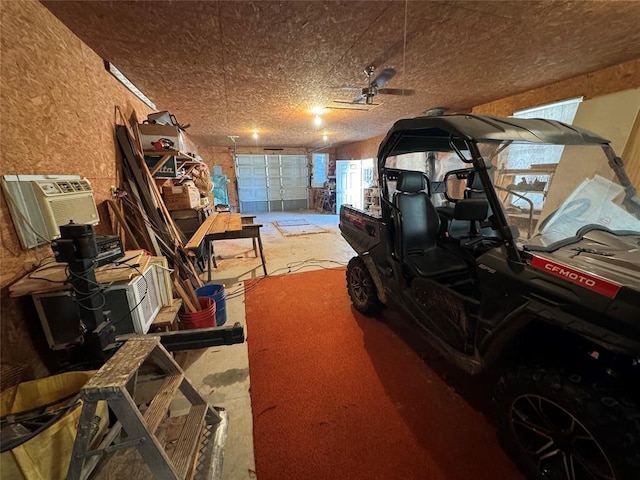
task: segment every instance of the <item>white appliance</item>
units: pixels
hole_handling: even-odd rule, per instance
[[[64,225],[72,221],[79,224],[98,224],[99,218],[91,185],[88,180],[77,175],[6,175],[1,178],[4,194],[21,244],[26,249],[50,242],[60,236],[59,226]]]
[[[106,286],[103,292],[105,302],[103,308],[107,317],[115,328],[116,335],[135,333],[143,334],[147,332],[161,308],[163,295],[158,280],[158,269],[153,265],[149,265],[144,271],[142,275],[138,275],[128,282],[116,283]],[[76,343],[80,333],[80,325],[79,306],[72,297],[70,291],[57,291],[50,293],[38,294],[32,296],[42,326],[50,348],[56,350],[64,349]]]

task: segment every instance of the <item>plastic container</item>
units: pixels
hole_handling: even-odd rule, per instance
[[[216,322],[217,326],[221,326],[225,324],[227,319],[226,314],[226,292],[223,284],[210,284],[196,289],[196,295],[199,297],[205,297],[213,299],[216,305]]]
[[[199,312],[179,312],[178,314],[179,318],[185,329],[193,329],[215,327],[216,325],[216,304],[213,299],[206,297],[199,297],[198,299],[201,309]]]

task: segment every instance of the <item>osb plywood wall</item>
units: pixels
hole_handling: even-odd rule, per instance
[[[229,198],[229,204],[232,210],[237,212],[238,206],[237,184],[232,147],[205,147],[199,146],[199,153],[207,165],[211,173],[213,173],[213,167],[218,166],[222,168],[222,173],[228,177],[229,182],[227,187]]]
[[[379,145],[385,136],[383,135],[366,140],[349,144],[336,148],[336,154],[337,160],[354,160],[372,158],[377,158],[378,149]]]
[[[0,119],[0,174],[77,174],[87,177],[93,185],[101,219],[99,231],[110,232],[109,221],[104,201],[110,197],[110,187],[117,184],[117,151],[114,139],[114,125],[117,105],[127,117],[134,111],[139,118],[145,118],[150,109],[131,94],[104,69],[102,59],[84,44],[38,2],[29,0],[18,2],[0,2],[1,57],[0,96],[2,108]],[[27,251],[21,249],[3,194],[0,204],[0,223],[2,262],[0,285],[2,289],[1,360],[3,364],[24,364],[29,371],[28,376],[35,377],[46,373],[33,349],[42,332],[29,299],[8,299],[7,287],[27,272],[36,263],[53,253],[48,245]]]
[[[511,115],[516,111],[580,96],[588,99],[618,91],[640,87],[640,58],[594,72],[561,81],[516,95],[485,104],[479,105],[473,108],[473,113],[503,116]]]

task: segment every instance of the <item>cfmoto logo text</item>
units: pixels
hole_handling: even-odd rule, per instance
[[[583,284],[589,287],[594,287],[596,284],[595,280],[592,279],[579,274],[571,270],[565,269],[557,265],[550,263],[546,263],[544,266],[545,269],[556,274],[567,278],[575,282]]]

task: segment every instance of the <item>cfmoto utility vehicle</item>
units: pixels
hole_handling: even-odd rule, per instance
[[[435,347],[453,363],[470,373],[500,371],[494,393],[496,419],[503,444],[525,475],[532,479],[640,479],[640,199],[608,141],[594,133],[556,121],[468,115],[451,115],[398,120],[379,146],[377,165],[380,211],[372,214],[346,205],[340,209],[340,232],[358,254],[348,263],[347,288],[354,307],[364,314],[376,314],[389,302],[398,305],[422,327]]]

